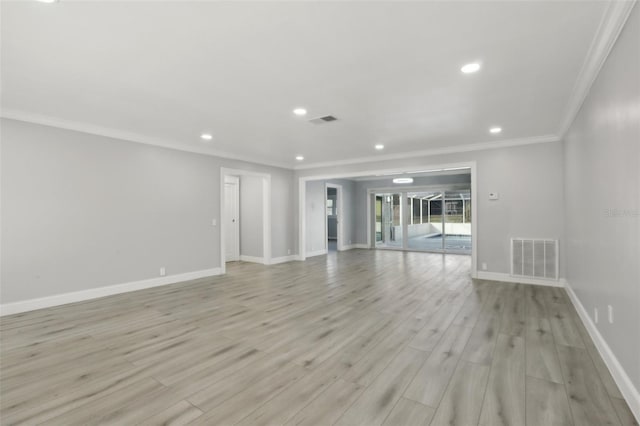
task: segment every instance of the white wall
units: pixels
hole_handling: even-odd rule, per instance
[[[419,170],[430,167],[475,161],[477,166],[477,177],[478,199],[474,205],[477,210],[478,232],[476,240],[478,247],[478,264],[486,261],[489,272],[509,273],[509,242],[511,237],[538,237],[560,239],[562,244],[563,230],[562,143],[550,142],[505,148],[440,155],[349,165],[297,170],[295,178],[317,176],[345,176],[397,168]],[[356,218],[367,218],[361,203],[357,203],[354,207]],[[500,201],[488,201],[488,192],[500,192]],[[359,231],[357,242],[366,241],[366,233]],[[561,259],[561,277],[564,260]]]
[[[596,326],[635,385],[640,390],[640,67],[640,8],[636,5],[564,141],[566,250],[567,280],[589,315],[593,317],[594,308],[599,308],[601,321]],[[608,304],[613,305],[615,322],[611,324],[604,320]]]
[[[1,268],[1,304],[158,277],[160,267],[165,266],[167,275],[210,269],[220,266],[220,229],[211,225],[212,218],[219,219],[220,168],[225,167],[272,174],[272,257],[286,256],[288,249],[296,250],[296,230],[295,225],[292,172],[287,170],[156,147],[72,131],[2,119],[1,197],[2,237]]]
[[[240,255],[261,258],[263,257],[263,243],[264,239],[263,230],[263,177],[248,175],[244,175],[240,177]]]

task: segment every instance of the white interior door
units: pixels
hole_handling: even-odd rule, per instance
[[[225,216],[224,220],[225,232],[225,261],[235,261],[239,260],[239,185],[239,180],[237,177],[225,176]]]

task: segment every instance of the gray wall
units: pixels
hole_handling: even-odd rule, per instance
[[[263,258],[263,243],[264,239],[263,224],[263,178],[258,176],[242,175],[240,180],[240,255]]]
[[[327,176],[344,176],[352,173],[377,171],[398,168],[421,170],[432,167],[476,160],[477,174],[478,200],[474,205],[478,216],[478,263],[487,262],[488,272],[509,273],[509,242],[511,237],[526,237],[559,238],[563,245],[563,203],[562,168],[563,148],[561,143],[551,142],[497,149],[383,161],[371,163],[297,170],[296,177]],[[489,192],[500,192],[500,201],[488,201]],[[362,218],[367,217],[355,206],[357,217]],[[561,258],[561,277],[564,262]],[[358,243],[363,236],[358,234]]]
[[[640,388],[640,139],[640,8],[636,6],[565,139],[565,214],[567,249],[567,280],[591,317],[597,307],[600,313],[599,330],[637,388]],[[610,324],[606,319],[606,309],[609,304],[614,307],[614,323]]]
[[[169,275],[220,267],[220,229],[211,225],[212,218],[219,219],[220,167],[226,167],[272,174],[272,257],[287,256],[287,250],[296,248],[295,206],[292,172],[287,170],[173,150],[49,127],[2,119],[1,198],[2,235],[1,268],[1,302],[6,303],[157,277],[162,265]]]

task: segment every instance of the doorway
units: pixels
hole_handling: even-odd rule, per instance
[[[327,240],[327,250],[330,252],[337,251],[337,242],[338,238],[337,233],[337,224],[338,224],[336,212],[337,206],[337,189],[332,187],[326,187],[326,218]]]
[[[342,185],[327,183],[325,186],[325,239],[327,252],[334,252],[343,250],[342,232],[343,232],[342,214],[343,210],[342,201]]]
[[[219,214],[220,220],[220,236],[219,240],[220,248],[220,271],[223,275],[226,271],[226,261],[244,261],[265,264],[271,264],[271,175],[247,170],[220,168],[220,190],[219,194],[220,204]],[[214,218],[212,226],[217,226]]]
[[[225,176],[224,187],[224,214],[222,223],[225,228],[225,262],[240,260],[239,209],[239,187],[240,181],[238,177],[234,176]]]
[[[372,216],[375,222],[374,233],[375,248],[467,254],[472,253],[472,212],[471,187],[460,188],[402,191],[390,193],[372,191],[373,209]]]

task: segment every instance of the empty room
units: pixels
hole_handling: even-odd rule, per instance
[[[637,426],[640,420],[640,9],[635,0],[373,1],[156,1],[0,0],[0,425],[136,425]]]

